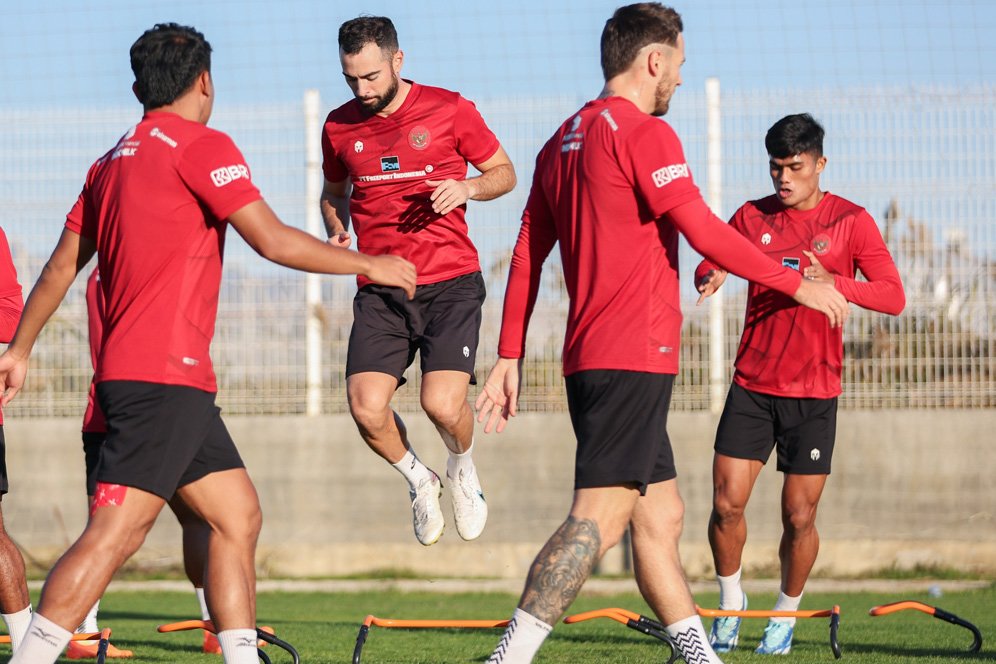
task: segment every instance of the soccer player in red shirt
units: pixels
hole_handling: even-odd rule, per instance
[[[15,664],[54,664],[74,630],[105,589],[115,571],[137,550],[166,502],[176,493],[212,527],[205,571],[207,600],[226,664],[257,663],[254,553],[262,517],[256,492],[215,405],[216,382],[209,352],[217,311],[225,232],[229,223],[263,257],[288,267],[330,274],[362,273],[374,282],[402,287],[413,296],[416,277],[414,266],[398,256],[369,256],[336,248],[281,222],[262,198],[237,147],[227,135],[207,127],[214,101],[209,44],[196,29],[161,23],[143,34],[130,49],[135,91],[145,114],[92,168],[53,253],[31,293],[10,347],[0,358],[0,384],[5,387],[4,405],[22,388],[34,341],[81,269],[97,253],[105,304],[104,335],[95,375],[98,400],[109,427],[103,446],[91,516],[83,533],[51,570],[24,642],[11,661]]]
[[[4,526],[2,511],[0,509],[0,612],[10,634],[13,651],[17,650],[27,630],[31,615],[31,605],[25,578],[25,567],[22,554],[9,536]],[[22,293],[5,233],[0,228],[0,342],[8,343],[14,335],[23,307]],[[9,489],[5,456],[5,445],[2,410],[0,410],[0,502]]]
[[[325,181],[321,207],[331,244],[345,248],[351,244],[350,222],[360,250],[371,254],[394,253],[414,262],[420,275],[414,300],[406,301],[399,290],[375,285],[360,276],[354,303],[354,322],[349,341],[346,374],[350,411],[366,444],[408,480],[416,538],[424,545],[434,544],[442,534],[445,524],[439,503],[441,485],[439,477],[418,459],[400,416],[391,409],[391,400],[418,351],[423,375],[419,402],[448,448],[447,474],[458,535],[467,541],[477,538],[486,526],[487,506],[472,458],[474,418],[466,397],[472,381],[485,291],[477,252],[469,237],[465,215],[467,200],[488,201],[509,192],[515,185],[514,169],[507,155],[472,103],[453,92],[400,78],[404,56],[389,18],[364,16],[342,24],[337,38],[343,74],[355,98],[329,113],[322,136]],[[481,173],[468,179],[468,162]]]
[[[710,647],[682,571],[677,547],[684,514],[666,425],[671,390],[678,365],[681,318],[678,287],[678,231],[701,253],[736,271],[827,313],[836,326],[846,317],[846,302],[830,285],[802,280],[800,273],[774,264],[709,211],[694,183],[677,136],[661,119],[681,78],[684,48],[681,17],[674,10],[652,2],[619,8],[602,30],[601,57],[605,86],[601,94],[565,121],[540,152],[509,274],[497,360],[477,401],[479,419],[500,432],[516,410],[527,326],[537,295],[543,263],[555,244],[559,246],[570,303],[563,357],[568,403],[577,440],[574,500],[568,517],[535,558],[511,623],[489,660],[492,664],[529,662],[556,621],[569,606],[601,556],[630,528],[638,587],[689,664],[720,661]]]
[[[829,326],[823,317],[762,284],[751,279],[744,326],[732,384],[717,431],[713,469],[714,503],[709,525],[709,536],[721,592],[720,609],[741,610],[748,606],[741,585],[741,560],[746,538],[744,511],[759,472],[776,446],[778,470],[785,474],[781,502],[783,533],[779,549],[782,588],[773,610],[798,611],[804,587],[820,546],[815,523],[818,504],[830,470],[835,437],[837,398],[841,391],[842,328]],[[819,179],[827,161],[823,153],[824,130],[808,113],[784,117],[770,128],[765,139],[775,194],[743,205],[731,218],[730,226],[778,264],[800,271],[806,279],[833,285],[851,304],[898,316],[906,302],[898,271],[873,219],[863,208],[820,188]],[[771,618],[756,652],[763,654],[786,654],[790,651],[795,618]],[[737,646],[740,618],[728,617],[715,619],[709,638],[717,651],[729,651]],[[727,274],[716,262],[705,260],[695,271],[701,301],[721,286]],[[865,280],[855,279],[859,269]]]

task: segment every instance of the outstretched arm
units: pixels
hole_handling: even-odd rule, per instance
[[[69,229],[64,229],[55,250],[47,262],[29,296],[16,331],[8,349],[0,358],[0,383],[5,391],[1,403],[5,405],[14,398],[23,385],[32,348],[45,324],[61,303],[77,274],[94,255],[96,248],[94,242]]]

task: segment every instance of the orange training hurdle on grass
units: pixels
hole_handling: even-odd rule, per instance
[[[795,611],[735,610],[706,609],[696,605],[697,613],[702,617],[777,618],[783,617],[792,618],[811,618],[830,617],[829,632],[830,647],[835,658],[839,659],[842,654],[838,638],[840,615],[840,608],[837,604],[832,609]]]
[[[103,632],[94,632],[92,633],[75,633],[70,637],[70,641],[98,640],[103,638]],[[11,640],[10,635],[2,635],[0,638],[0,643],[10,644]],[[110,636],[110,628],[104,628],[108,636]]]
[[[449,628],[469,628],[476,629],[503,628],[509,624],[510,620],[416,620],[385,618],[380,618],[371,614],[366,616],[359,630],[357,637],[352,660],[353,664],[360,664],[362,652],[370,627],[374,626],[388,628],[416,629]]]
[[[940,608],[916,601],[907,600],[874,607],[869,610],[869,615],[874,617],[887,615],[906,610],[916,610],[969,630],[973,636],[973,641],[966,652],[975,653],[981,649],[983,639],[980,630],[973,624],[951,613]]]
[[[608,618],[649,636],[656,638],[669,646],[670,650],[670,655],[665,664],[673,664],[678,658],[678,650],[674,642],[660,623],[650,618],[622,608],[607,608],[589,611],[565,617],[562,621],[566,624],[573,624],[597,618]]]
[[[213,623],[209,620],[187,620],[161,625],[157,629],[158,632],[165,633],[198,629],[202,629],[212,633],[216,633]]]

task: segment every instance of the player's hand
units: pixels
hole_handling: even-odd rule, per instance
[[[501,433],[507,424],[509,418],[516,416],[520,382],[521,359],[499,358],[489,374],[475,403],[478,423],[485,423],[484,432],[489,433],[493,430],[497,433]]]
[[[842,294],[837,291],[833,285],[820,281],[814,281],[803,279],[793,299],[804,306],[822,312],[828,317],[831,327],[842,327],[849,314],[849,304]]]
[[[727,271],[717,268],[713,268],[696,284],[697,291],[701,294],[696,303],[697,307],[708,297],[714,294],[723,284],[728,274]]]
[[[465,204],[472,196],[471,185],[466,181],[447,179],[445,180],[426,180],[426,184],[434,189],[430,196],[433,211],[440,215],[444,215],[461,205]]]
[[[2,387],[2,399],[0,399],[0,405],[5,406],[13,399],[23,386],[28,366],[28,357],[20,358],[8,351],[0,355],[0,387]]]
[[[414,298],[417,278],[415,265],[400,257],[386,254],[375,256],[368,256],[370,263],[370,267],[364,275],[374,283],[389,286],[402,288],[410,300]]]
[[[346,249],[351,246],[351,237],[348,231],[341,231],[329,237],[328,243],[336,247]]]
[[[820,262],[816,256],[812,252],[804,250],[803,253],[811,262],[810,266],[805,268],[802,275],[808,280],[817,281],[827,283],[834,285],[835,281],[834,275],[828,271]]]

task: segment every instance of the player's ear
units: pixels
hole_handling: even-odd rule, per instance
[[[827,157],[822,154],[816,162],[816,173],[818,174],[822,173],[824,169],[827,162]]]
[[[403,51],[399,49],[394,55],[392,59],[392,67],[395,74],[399,74],[403,65],[404,55]]]
[[[144,103],[140,95],[139,96],[137,81],[133,83],[132,87],[132,91],[136,98],[139,102],[144,104]]]

